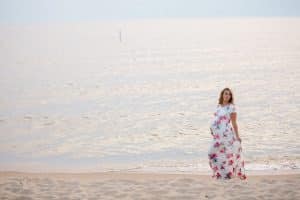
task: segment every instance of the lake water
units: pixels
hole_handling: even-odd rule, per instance
[[[210,172],[207,153],[212,138],[209,131],[209,125],[217,104],[220,91],[225,87],[230,87],[234,95],[237,112],[237,120],[242,143],[246,170],[292,170],[300,168],[300,44],[300,18],[205,18],[201,19],[178,19],[122,21],[104,21],[85,23],[47,24],[0,24],[0,87],[1,91],[0,104],[0,170],[36,171],[135,171]]]

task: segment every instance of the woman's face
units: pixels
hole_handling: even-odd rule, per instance
[[[225,90],[223,94],[223,101],[225,102],[229,102],[230,98],[231,98],[231,94],[230,91],[226,90]]]

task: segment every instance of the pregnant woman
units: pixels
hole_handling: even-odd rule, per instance
[[[219,99],[219,103],[214,114],[214,118],[211,123],[210,128],[211,133],[213,137],[211,145],[208,152],[209,164],[213,172],[212,177],[218,179],[230,179],[236,176],[243,180],[247,178],[245,174],[244,163],[242,152],[241,139],[238,133],[238,127],[236,121],[237,116],[236,112],[236,108],[234,102],[233,94],[229,88],[225,88],[221,91]]]

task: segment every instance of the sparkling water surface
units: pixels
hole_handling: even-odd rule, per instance
[[[209,128],[218,100],[219,92],[225,87],[230,87],[233,91],[237,112],[237,121],[242,143],[246,170],[291,170],[300,168],[300,137],[299,133],[300,121],[300,80],[300,18],[247,18],[209,19],[197,19],[117,21],[102,21],[89,23],[0,25],[0,88],[2,92],[0,99],[0,170],[41,171],[154,171],[209,172],[207,152],[212,139]]]

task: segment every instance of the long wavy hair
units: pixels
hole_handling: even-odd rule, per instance
[[[230,98],[228,103],[230,103],[234,104],[234,99],[233,94],[230,88],[227,87],[223,89],[220,93],[219,100],[219,104],[223,104],[223,95],[226,90],[229,91],[231,97]]]

